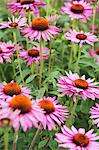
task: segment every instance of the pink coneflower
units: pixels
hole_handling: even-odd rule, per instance
[[[94,49],[96,50],[90,49],[89,51],[89,55],[94,58],[96,58],[96,61],[99,62],[99,49]]]
[[[57,125],[60,126],[64,123],[65,120],[68,115],[68,111],[67,111],[66,107],[59,104],[58,105],[58,100],[54,97],[55,98],[47,97],[48,98],[44,97],[40,99],[38,99],[36,100],[37,104],[42,108],[44,109],[45,113],[42,123],[42,124],[45,130],[47,126],[48,128],[48,130],[52,130],[53,128],[55,130]]]
[[[13,81],[12,81],[8,83],[4,82],[0,84],[0,98],[5,99],[10,98],[8,97],[13,97],[15,95],[24,94],[22,95],[28,96],[29,96],[29,95],[31,92],[31,90],[26,88],[27,87],[23,87],[17,83]]]
[[[5,43],[0,42],[0,64],[3,64],[5,60],[6,61],[11,62],[10,56],[11,57],[13,53],[13,50],[10,49],[10,51],[5,45]]]
[[[16,18],[13,16],[12,18],[8,18],[8,22],[4,22],[0,23],[0,29],[9,28],[20,28],[26,25],[26,23],[27,19],[24,17],[18,16],[20,17]]]
[[[1,127],[5,127],[12,126],[14,129],[16,124],[16,119],[18,116],[20,112],[19,110],[15,110],[13,113],[12,109],[8,108],[1,108],[0,111],[0,125]]]
[[[29,128],[30,130],[33,126],[34,125],[36,127],[38,127],[38,123],[41,122],[42,122],[44,116],[44,112],[43,111],[40,107],[36,105],[34,101],[31,101],[30,97],[22,95],[19,95],[15,96],[11,98],[11,97],[8,99],[7,100],[3,106],[3,108],[5,104],[5,107],[9,109],[9,108],[13,111],[12,115],[15,111],[20,111],[19,115],[15,118],[15,122],[16,121],[14,125],[15,129],[18,130],[20,126],[21,126],[24,132]]]
[[[97,124],[97,127],[99,127],[99,104],[97,103],[96,102],[96,107],[92,107],[90,110],[91,117],[93,121],[94,124]]]
[[[53,26],[49,25],[49,24],[48,20],[42,17],[37,18],[33,19],[31,24],[23,28],[25,29],[22,30],[22,34],[23,33],[25,37],[28,37],[32,40],[37,39],[39,42],[41,38],[45,40],[45,41],[50,40],[50,38],[56,37],[57,33],[58,35],[59,30],[60,29],[55,26]]]
[[[88,17],[92,16],[93,12],[92,14],[93,9],[91,5],[88,3],[84,2],[84,0],[80,0],[82,1],[74,1],[71,3],[65,3],[65,4],[64,8],[63,6],[61,10],[62,14],[69,14],[71,19],[80,19],[84,22],[86,22],[86,21],[91,19]]]
[[[4,43],[7,49],[12,50],[14,53],[15,49],[15,45],[16,44],[12,43],[12,41],[8,41],[10,42]]]
[[[68,128],[64,125],[62,128],[62,133],[56,133],[56,141],[60,143],[59,145],[60,147],[69,148],[69,150],[99,150],[99,142],[96,140],[99,140],[99,136],[97,136],[94,132],[93,134],[94,129],[92,129],[85,133],[85,129],[84,128],[80,128],[77,130],[73,125],[70,130],[69,128]]]
[[[32,62],[38,63],[38,62],[40,58],[40,46],[36,47],[38,48],[34,47],[31,49],[27,51],[20,51],[20,57],[26,59],[27,60],[27,64],[28,66],[32,64]],[[42,52],[43,54],[42,55],[43,59],[48,59],[48,55],[45,53],[49,51],[48,50],[47,48],[42,48]]]
[[[65,39],[66,37],[69,41],[70,40],[75,43],[79,43],[81,48],[84,43],[85,43],[89,44],[93,46],[94,43],[98,41],[97,37],[96,36],[91,34],[92,33],[86,32],[84,33],[83,31],[79,32],[78,32],[74,30],[71,30],[65,34]]]
[[[76,73],[74,74],[71,73],[73,72],[70,72],[65,74],[67,74],[67,76],[61,76],[59,80],[58,81],[58,85],[59,87],[58,92],[62,92],[62,94],[63,96],[68,95],[69,97],[73,96],[74,101],[76,101],[76,98],[79,94],[80,98],[81,96],[83,100],[86,100],[87,97],[93,100],[95,100],[95,98],[99,98],[99,89],[98,85],[99,83],[97,82],[92,82],[95,80],[93,79],[88,78],[86,81],[85,76],[84,74],[82,77],[78,77],[80,76]]]
[[[31,13],[32,11],[35,15],[39,14],[39,11],[37,7],[44,7],[45,5],[45,3],[40,1],[41,0],[16,0],[16,1],[8,3],[8,8],[12,11],[10,12],[16,13],[20,13],[20,15],[23,15],[25,11],[28,12],[26,11],[31,10]]]

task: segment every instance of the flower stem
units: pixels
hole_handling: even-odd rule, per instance
[[[96,12],[96,4],[93,9],[93,14],[92,27],[92,32],[94,35],[94,28],[95,24]]]
[[[78,53],[78,57],[75,68],[75,72],[78,72],[78,66],[80,61],[81,51],[82,50],[79,46]]]
[[[5,145],[4,150],[8,150],[8,127],[5,128],[4,139],[4,147]]]
[[[31,22],[31,10],[29,8],[28,13],[28,24],[32,23]]]
[[[2,77],[5,82],[6,80],[6,79],[2,66],[0,64],[0,72]]]
[[[41,89],[42,81],[42,73],[43,63],[42,50],[42,38],[40,41],[40,72],[39,85],[39,89]]]
[[[50,5],[50,0],[47,0],[47,8],[46,15],[49,16],[49,12],[51,11],[49,11]]]
[[[35,143],[36,139],[39,134],[41,130],[41,123],[38,128],[34,137],[29,148],[29,150],[33,150],[32,149]]]
[[[75,113],[78,102],[78,98],[77,96],[76,101],[73,106],[71,111],[71,109],[70,108],[71,114],[68,120],[70,120],[68,122],[68,126],[71,127],[73,122],[73,117]]]
[[[20,61],[18,50],[18,46],[17,41],[16,34],[17,33],[13,32],[14,41],[16,46],[16,53],[18,65],[20,74],[23,84],[24,84],[23,74],[22,73]]]
[[[18,137],[18,131],[15,131],[14,136],[13,149],[11,150],[16,150],[17,143]]]
[[[31,67],[31,73],[33,77],[34,74],[34,62],[32,62]]]
[[[49,41],[49,45],[50,51],[49,56],[48,69],[48,74],[50,74],[51,70],[51,56],[52,52],[51,47],[51,40]]]
[[[70,55],[68,67],[68,70],[70,70],[72,64],[73,54],[73,50],[71,46]]]

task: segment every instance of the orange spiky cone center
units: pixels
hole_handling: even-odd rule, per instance
[[[13,22],[8,25],[14,28],[16,28],[18,25],[18,23],[14,22]]]
[[[87,81],[86,81],[82,79],[76,79],[74,82],[74,83],[77,88],[86,89],[88,88],[88,84]]]
[[[84,11],[84,7],[80,4],[73,4],[71,7],[71,11],[76,14],[82,14]]]
[[[54,112],[55,108],[53,102],[52,102],[49,100],[42,100],[39,102],[39,106],[45,110],[46,114],[50,114],[50,113]]]
[[[30,112],[32,108],[32,104],[30,99],[26,96],[22,95],[18,95],[14,97],[13,97],[10,102],[10,107],[14,110],[18,109],[19,111],[20,109],[20,113],[23,114]]]
[[[48,25],[48,20],[42,17],[38,17],[40,18],[36,18],[32,20],[32,29],[40,31],[44,31],[44,30],[48,29],[49,23]]]
[[[39,51],[36,49],[31,49],[33,50],[28,50],[28,55],[32,57],[38,57],[39,55]]]
[[[20,0],[20,2],[22,5],[27,4],[33,4],[34,2],[34,0]]]
[[[89,143],[89,141],[88,137],[84,134],[83,134],[77,133],[79,134],[74,135],[73,140],[73,142],[77,145],[82,147],[86,147]]]
[[[21,90],[20,86],[16,83],[15,82],[12,82],[8,83],[5,85],[3,90],[5,94],[9,95],[10,96],[21,94]]]
[[[77,33],[76,38],[80,40],[84,40],[88,37],[84,34],[78,34]]]

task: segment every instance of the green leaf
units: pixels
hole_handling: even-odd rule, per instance
[[[39,150],[45,146],[47,144],[48,140],[49,139],[44,139],[46,140],[41,141],[38,146],[38,150]]]
[[[26,79],[26,83],[31,83],[29,82],[33,81],[33,79],[37,76],[36,73],[33,77],[33,75],[31,75]]]

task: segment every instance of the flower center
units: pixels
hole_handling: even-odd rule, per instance
[[[73,4],[71,7],[71,11],[76,14],[82,14],[84,10],[84,7],[82,5],[78,4]]]
[[[18,23],[14,22],[13,22],[8,25],[15,28],[18,26]]]
[[[54,112],[55,108],[53,103],[51,101],[47,100],[42,100],[39,102],[39,106],[45,110],[46,114],[50,114],[50,113]]]
[[[2,53],[2,48],[0,46],[0,53]]]
[[[86,89],[88,88],[88,84],[87,81],[86,81],[82,79],[78,79],[74,80],[75,85],[77,88]]]
[[[9,95],[10,96],[17,95],[21,93],[21,89],[19,85],[17,83],[13,82],[14,83],[11,82],[5,85],[3,90],[5,94]]]
[[[14,46],[8,46],[7,49],[11,50],[13,47]]]
[[[39,55],[39,51],[36,49],[31,49],[33,50],[28,50],[28,55],[32,57],[38,57]]]
[[[24,114],[30,112],[31,108],[32,108],[32,104],[30,99],[26,96],[22,95],[18,95],[13,98],[12,99],[10,102],[10,107],[14,110],[18,109],[18,110],[22,111],[19,113]]]
[[[6,118],[4,118],[0,120],[0,123],[2,127],[6,127],[9,126],[10,122],[10,119]]]
[[[20,0],[21,5],[28,4],[33,4],[34,0]]]
[[[77,145],[83,147],[85,147],[89,144],[89,140],[88,138],[85,134],[81,134],[80,133],[76,134],[73,138],[73,142]]]
[[[98,49],[94,51],[97,53],[95,54],[99,55],[99,49]]]
[[[32,28],[35,30],[43,31],[47,29],[48,29],[48,23],[47,19],[40,17],[41,18],[37,18],[33,19],[32,24]]]
[[[76,38],[80,40],[84,40],[88,37],[84,34],[78,34],[77,33]]]

